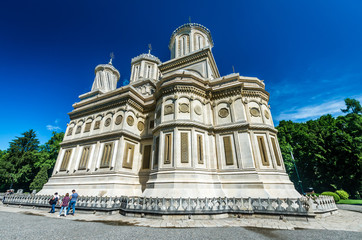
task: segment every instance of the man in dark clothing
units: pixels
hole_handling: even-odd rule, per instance
[[[52,198],[51,207],[52,205],[51,211],[50,209],[49,213],[55,213],[55,207],[58,202],[59,199],[57,191]]]

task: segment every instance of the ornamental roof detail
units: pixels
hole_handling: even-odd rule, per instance
[[[144,59],[150,60],[158,63],[159,64],[162,62],[155,56],[149,53],[146,54],[145,52],[144,54],[140,54],[139,56],[132,58],[131,63],[137,62],[138,61]]]
[[[101,64],[97,65],[95,69],[95,73],[98,73],[96,72],[104,69],[109,69],[115,73],[117,76],[119,80],[120,76],[120,75],[118,71],[113,65],[108,63],[109,64]]]
[[[184,24],[175,29],[171,35],[170,40],[171,43],[172,38],[181,30],[184,28],[189,27],[189,28],[193,27],[197,28],[202,31],[206,34],[209,35],[210,39],[213,45],[214,43],[212,39],[210,30],[204,26],[200,24],[196,23],[187,23],[185,24]]]

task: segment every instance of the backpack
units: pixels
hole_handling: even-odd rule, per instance
[[[58,199],[58,197],[57,197],[53,199],[51,199],[49,200],[49,204],[52,205],[57,203]]]

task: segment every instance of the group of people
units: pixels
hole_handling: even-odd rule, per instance
[[[2,200],[4,203],[5,198],[10,195],[13,194],[14,194],[14,189],[9,189],[11,190],[7,190],[3,197],[3,200]]]
[[[69,193],[66,193],[64,197],[59,201],[61,201],[59,205],[61,206],[60,211],[58,217],[60,217],[64,209],[64,216],[69,215],[69,212],[72,207],[72,215],[76,214],[75,213],[75,207],[78,196],[78,194],[73,188],[72,193],[69,197]],[[49,203],[52,206],[50,211],[48,212],[51,213],[55,213],[55,206],[58,204],[59,200],[59,196],[57,192],[56,192],[52,198],[49,202]]]

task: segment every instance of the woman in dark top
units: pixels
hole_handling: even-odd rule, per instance
[[[69,193],[66,193],[65,197],[62,200],[61,208],[59,213],[58,217],[60,217],[63,210],[64,208],[64,216],[66,216],[67,208],[68,205],[70,200],[69,195]]]

